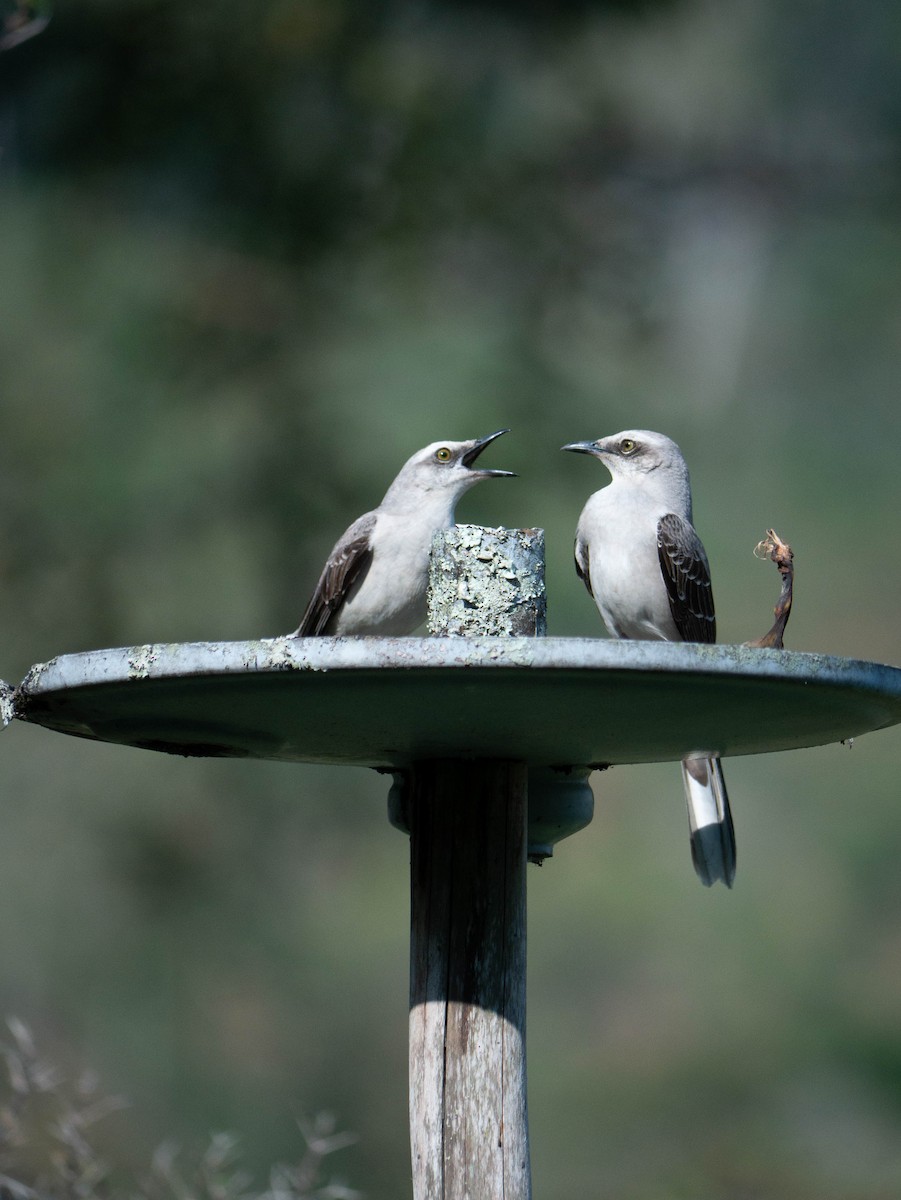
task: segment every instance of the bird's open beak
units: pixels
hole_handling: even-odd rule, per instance
[[[593,455],[597,455],[598,451],[598,443],[595,441],[584,441],[567,444],[560,448],[562,450],[583,453]]]
[[[474,462],[485,448],[495,440],[511,430],[503,429],[471,443],[469,448],[464,452],[461,458],[462,465],[467,468],[471,468]],[[485,477],[516,477],[516,473],[504,470],[488,469],[479,469],[478,474]]]

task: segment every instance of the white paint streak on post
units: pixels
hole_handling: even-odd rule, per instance
[[[525,1053],[527,771],[522,762],[439,760],[416,764],[409,782],[407,809],[411,841],[410,1110],[414,1200],[527,1200],[531,1197]],[[443,531],[433,544],[429,612],[432,633],[489,636],[544,632],[543,537],[540,530],[484,530],[469,526]]]

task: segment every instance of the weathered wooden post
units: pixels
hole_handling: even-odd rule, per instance
[[[528,1200],[531,1194],[526,1089],[525,1026],[528,773],[523,762],[454,759],[416,763],[408,781],[406,818],[411,837],[410,1117],[414,1200]],[[496,530],[462,525],[435,535],[430,576],[429,632],[450,636],[536,635],[545,633],[543,534],[540,530]]]
[[[414,1200],[460,1200],[475,1197],[527,1200],[531,1196],[526,1094],[525,1029],[525,894],[527,793],[525,765],[507,762],[442,760],[419,764],[413,771],[410,804],[411,842],[411,962],[409,1030],[411,1146]]]

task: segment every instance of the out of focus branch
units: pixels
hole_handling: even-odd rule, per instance
[[[769,529],[766,536],[754,549],[755,556],[762,559],[769,559],[775,563],[781,577],[781,590],[779,599],[774,611],[775,620],[769,631],[761,638],[744,643],[748,646],[753,647],[783,649],[783,636],[791,611],[793,587],[793,553],[789,545],[782,540],[773,530]]]

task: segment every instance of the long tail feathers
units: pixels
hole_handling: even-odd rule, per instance
[[[697,757],[682,760],[682,770],[689,815],[692,859],[696,872],[704,886],[709,887],[720,880],[731,889],[736,869],[736,850],[733,823],[721,766],[718,759]]]

